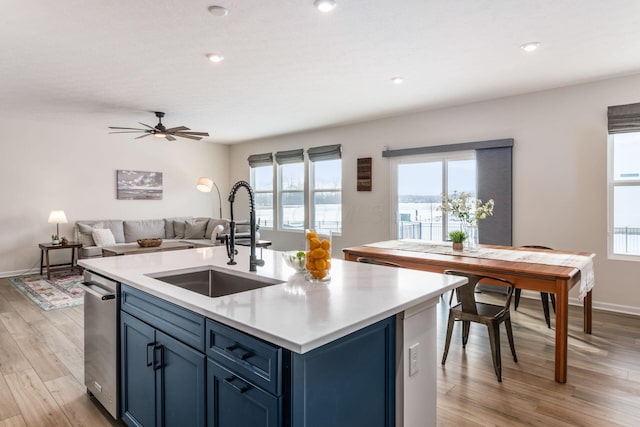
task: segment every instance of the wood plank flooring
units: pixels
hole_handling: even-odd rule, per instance
[[[594,311],[593,336],[582,333],[582,310],[577,307],[570,307],[568,384],[559,384],[553,381],[554,330],[547,328],[544,322],[540,301],[522,299],[518,311],[512,313],[516,349],[519,363],[513,362],[503,328],[501,332],[502,343],[503,383],[498,383],[493,372],[487,332],[482,326],[473,325],[466,350],[461,348],[460,327],[456,325],[446,366],[438,366],[438,426],[640,426],[640,318]],[[79,426],[121,426],[87,396],[83,383],[83,306],[44,312],[13,287],[7,279],[0,279],[0,427]],[[438,361],[442,355],[448,309],[448,295],[438,305]],[[491,300],[495,298],[487,293],[480,298]]]

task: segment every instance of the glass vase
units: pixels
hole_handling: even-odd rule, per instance
[[[477,252],[479,249],[479,241],[478,226],[475,224],[464,224],[464,230],[467,236],[465,243],[465,250],[469,252]]]
[[[331,234],[324,234],[318,233],[313,230],[305,230],[306,246],[306,268],[307,272],[305,277],[308,281],[315,282],[325,282],[330,280],[331,258]]]

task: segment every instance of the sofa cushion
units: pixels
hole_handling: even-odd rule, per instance
[[[226,219],[215,218],[211,218],[208,222],[207,229],[205,233],[205,238],[210,239],[216,236],[212,236],[214,228],[218,225],[223,225],[223,231],[219,234],[229,234],[230,230],[229,229],[229,221]]]
[[[92,246],[84,247],[83,245],[83,247],[79,249],[79,257],[81,258],[85,258],[98,257],[102,256],[102,247]]]
[[[174,231],[174,238],[178,239],[182,239],[184,238],[185,230],[185,220],[175,220],[173,221]]]
[[[92,236],[92,232],[94,228],[104,228],[104,222],[94,222],[90,224],[77,222],[78,236],[78,241],[84,246],[96,246]]]
[[[202,239],[205,237],[205,233],[207,226],[208,220],[185,220],[185,228],[184,239]]]
[[[96,246],[100,247],[105,246],[111,246],[116,244],[115,239],[113,234],[110,229],[104,229],[94,228],[91,234]]]
[[[194,218],[191,216],[187,216],[183,217],[178,217],[166,218],[164,219],[165,231],[165,238],[170,239],[171,239],[175,238],[174,223],[175,220],[183,221]]]
[[[125,242],[133,242],[139,239],[148,238],[165,238],[165,230],[164,221],[161,219],[152,219],[148,220],[140,220],[124,221],[124,230]]]

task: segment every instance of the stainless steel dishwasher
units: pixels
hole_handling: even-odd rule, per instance
[[[119,333],[120,283],[89,271],[85,271],[82,287],[85,291],[84,298],[84,335],[85,383],[88,393],[96,398],[109,413],[116,419],[120,418],[119,397],[120,384],[119,377],[120,371],[119,360],[120,342]]]

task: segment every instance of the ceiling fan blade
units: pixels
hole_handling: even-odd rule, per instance
[[[169,134],[166,134],[165,138],[169,141],[176,141],[176,138],[175,138]]]
[[[152,134],[150,133],[145,133],[147,134],[134,138],[135,139],[140,139],[148,136]]]
[[[140,122],[138,123],[148,128],[154,130],[152,129],[156,129],[155,128],[146,124]]]
[[[145,129],[136,128],[122,127],[109,127],[109,129],[115,129],[128,130],[132,130],[145,131]]]
[[[200,140],[203,138],[201,137],[188,135],[188,134],[179,133],[175,133],[174,136],[191,139],[194,140]]]
[[[166,129],[166,132],[171,133],[181,131],[186,131],[190,130],[190,129],[184,126],[181,126],[177,127]]]
[[[183,134],[191,135],[204,136],[208,136],[210,135],[206,132],[196,132],[191,131],[187,132],[177,132],[173,134],[176,135],[185,135]]]

